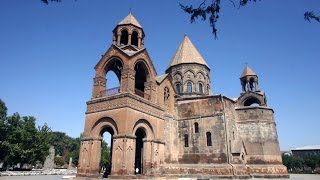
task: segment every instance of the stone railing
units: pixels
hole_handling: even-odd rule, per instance
[[[114,88],[108,89],[100,92],[100,95],[101,97],[106,96],[110,96],[120,93],[120,87],[116,87]]]
[[[117,87],[113,88],[101,91],[100,93],[100,97],[111,96],[117,94],[121,93],[120,92],[120,87]],[[150,95],[145,93],[142,91],[138,89],[135,89],[135,94],[148,100],[150,100]]]

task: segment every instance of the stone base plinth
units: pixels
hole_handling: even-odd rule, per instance
[[[289,173],[288,175],[287,167],[283,165],[273,165],[267,164],[269,165],[247,165],[248,171],[250,175],[251,176],[257,178],[289,178]]]

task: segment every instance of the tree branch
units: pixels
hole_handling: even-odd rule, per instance
[[[316,20],[314,21],[320,22],[320,15],[316,15],[313,11],[308,11],[304,13],[304,19],[307,21],[311,22],[311,20]]]

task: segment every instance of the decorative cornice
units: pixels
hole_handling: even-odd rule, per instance
[[[122,108],[130,108],[155,117],[162,119],[164,119],[163,115],[164,111],[164,108],[145,99],[137,95],[129,93],[121,93],[119,94],[118,94],[106,97],[96,98],[92,99],[92,100],[87,102],[87,110],[86,114],[88,114],[98,112],[115,109]]]

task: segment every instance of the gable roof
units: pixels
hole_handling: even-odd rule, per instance
[[[165,74],[155,77],[156,82],[160,84],[168,75],[169,74]]]
[[[186,34],[183,39],[170,62],[169,67],[174,66],[179,64],[194,63],[201,64],[207,66],[209,69],[209,67],[201,55],[190,40]]]

